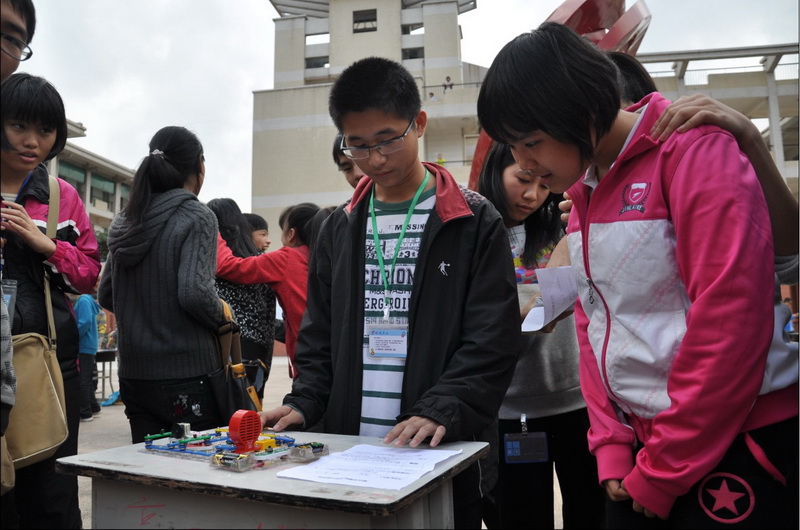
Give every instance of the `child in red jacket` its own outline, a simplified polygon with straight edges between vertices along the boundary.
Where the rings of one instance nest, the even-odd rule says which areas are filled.
[[[300,325],[306,304],[309,248],[308,223],[319,210],[317,205],[310,203],[302,203],[285,209],[278,220],[282,230],[281,241],[284,246],[278,250],[247,258],[238,258],[234,256],[222,237],[218,235],[217,262],[217,276],[231,282],[247,284],[266,283],[276,292],[278,301],[284,311],[286,331],[286,349],[289,360],[289,374],[293,379],[297,377],[294,354]]]

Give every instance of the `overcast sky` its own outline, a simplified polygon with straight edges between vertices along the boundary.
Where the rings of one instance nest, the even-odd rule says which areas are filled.
[[[84,124],[88,135],[72,142],[133,170],[147,153],[148,140],[164,125],[182,125],[196,132],[204,145],[207,162],[206,182],[199,197],[204,201],[219,197],[232,197],[245,212],[251,208],[252,91],[273,88],[273,60],[274,20],[278,16],[269,0],[35,0],[38,27],[31,45],[34,56],[19,69],[51,80],[65,100],[68,118]],[[793,43],[798,41],[798,0],[646,0],[653,18],[638,53]],[[477,0],[478,8],[461,16],[463,61],[488,67],[497,51],[514,36],[540,25],[564,0]],[[333,171],[328,158],[320,161],[320,173]]]

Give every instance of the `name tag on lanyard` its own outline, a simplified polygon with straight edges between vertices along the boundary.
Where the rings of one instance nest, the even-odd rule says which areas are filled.
[[[407,356],[408,348],[408,328],[404,325],[380,324],[367,326],[369,341],[369,356],[373,358],[387,358],[400,359],[404,360]]]

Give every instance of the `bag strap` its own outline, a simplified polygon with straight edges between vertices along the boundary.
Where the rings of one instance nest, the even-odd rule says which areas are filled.
[[[58,181],[55,177],[49,175],[49,200],[47,221],[46,234],[48,238],[55,239],[57,234],[57,227],[60,204],[60,189]],[[49,274],[46,269],[44,272],[44,280],[45,302],[48,320],[49,334],[49,338],[51,345],[55,345],[57,340],[56,331],[53,314],[51,293],[49,281]]]
[[[218,336],[219,350],[222,367],[226,367],[232,364],[241,364],[241,345],[239,337],[239,326],[234,320],[232,311],[228,303],[221,299],[220,300],[223,306],[223,310],[226,322],[219,329]]]
[[[49,175],[49,187],[50,191],[49,198],[49,205],[47,221],[46,234],[48,238],[53,239],[56,237],[58,219],[60,203],[60,189],[58,181],[55,177]]]

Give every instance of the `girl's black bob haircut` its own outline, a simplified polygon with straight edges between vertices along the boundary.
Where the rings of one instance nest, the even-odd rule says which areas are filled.
[[[531,32],[519,35],[503,47],[490,67],[480,89],[477,106],[479,121],[491,138],[504,143],[512,143],[520,134],[541,131],[564,143],[575,145],[584,161],[591,161],[597,141],[609,131],[620,109],[620,97],[617,82],[617,68],[609,58],[586,39],[564,25],[548,22]]]
[[[243,215],[247,221],[250,227],[251,232],[259,230],[269,230],[267,221],[261,216],[257,214],[253,213],[243,213]]]
[[[50,160],[56,156],[64,149],[67,138],[67,123],[64,104],[60,95],[53,85],[43,78],[26,73],[15,73],[2,83],[0,90],[0,99],[2,103],[0,113],[3,125],[0,129],[0,145],[4,151],[13,150],[5,134],[5,123],[10,120],[17,120],[22,122],[51,127],[56,131],[56,141],[44,161]]]

